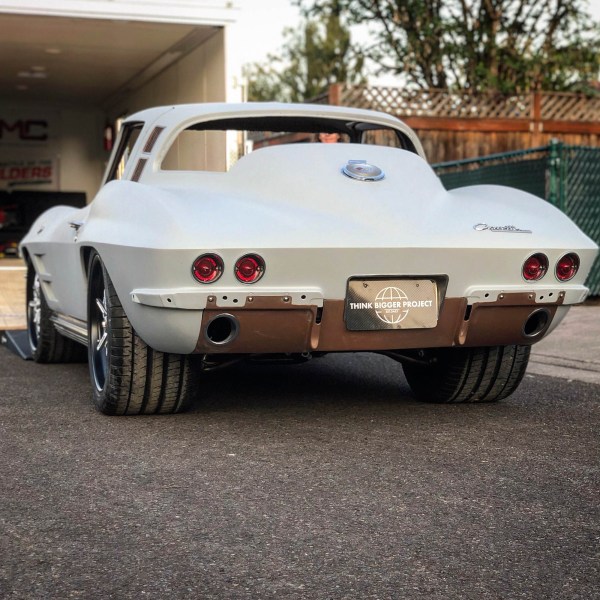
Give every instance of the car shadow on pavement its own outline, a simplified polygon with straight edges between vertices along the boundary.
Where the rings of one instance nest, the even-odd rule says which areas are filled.
[[[412,396],[403,374],[401,365],[386,357],[369,353],[332,354],[300,364],[259,363],[241,362],[219,370],[201,374],[199,378],[199,394],[191,409],[195,412],[235,410],[241,408],[263,408],[319,405],[323,407],[344,405],[349,406],[378,403],[416,402]]]

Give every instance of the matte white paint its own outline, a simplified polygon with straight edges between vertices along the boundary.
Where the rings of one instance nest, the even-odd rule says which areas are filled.
[[[243,306],[248,295],[292,295],[297,302],[320,306],[324,300],[343,300],[348,278],[355,276],[449,276],[447,297],[466,298],[468,302],[497,300],[503,292],[535,292],[537,303],[555,302],[562,293],[565,305],[581,302],[586,297],[585,278],[597,253],[597,246],[563,214],[540,198],[507,187],[477,186],[447,192],[422,156],[394,148],[353,144],[295,144],[262,149],[240,159],[227,173],[161,171],[161,160],[180,130],[193,123],[230,116],[286,115],[340,118],[396,127],[420,144],[408,126],[388,115],[346,108],[277,104],[233,105],[216,104],[155,108],[130,117],[146,122],[121,181],[107,182],[91,205],[81,210],[58,207],[40,216],[21,245],[39,272],[50,308],[85,321],[86,317],[86,279],[81,251],[94,247],[101,255],[130,321],[143,339],[152,347],[165,352],[188,353],[194,349],[208,296],[216,296],[220,307]],[[573,280],[560,284],[550,272],[541,282],[527,282],[520,277],[523,261],[534,252],[546,253],[552,268],[561,256],[574,250],[581,258],[581,268]],[[192,260],[205,252],[219,252],[226,266],[222,278],[212,285],[201,285],[191,275]],[[238,283],[232,271],[236,259],[249,252],[258,252],[266,260],[266,275],[252,287]],[[340,172],[347,160],[362,159],[383,169],[387,177],[377,183],[351,180]],[[479,222],[500,227],[511,225],[533,233],[505,233],[474,229]],[[151,153],[142,152],[147,138],[155,126],[165,127]],[[128,181],[140,158],[148,161],[139,182]],[[75,220],[85,223],[77,233],[68,223]]]

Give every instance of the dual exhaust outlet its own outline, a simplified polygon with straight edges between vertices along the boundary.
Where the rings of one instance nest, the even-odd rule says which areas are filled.
[[[240,329],[240,325],[238,319],[234,316],[228,313],[223,313],[212,318],[208,323],[205,330],[205,337],[208,342],[217,346],[221,346],[231,343],[238,336]],[[523,326],[522,332],[525,337],[530,338],[538,337],[546,331],[550,323],[551,319],[550,312],[545,308],[540,308],[532,312],[526,320]]]

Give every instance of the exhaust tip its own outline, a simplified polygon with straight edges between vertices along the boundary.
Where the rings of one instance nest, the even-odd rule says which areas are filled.
[[[531,313],[525,322],[523,329],[523,335],[529,338],[538,337],[546,331],[551,321],[550,313],[548,309],[542,308]]]
[[[232,314],[222,314],[214,317],[207,324],[205,332],[205,336],[208,342],[215,345],[224,345],[233,341],[237,336],[239,332],[239,322]]]

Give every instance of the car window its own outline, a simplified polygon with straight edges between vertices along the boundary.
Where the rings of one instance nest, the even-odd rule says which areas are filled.
[[[396,131],[389,129],[369,129],[371,130],[364,131],[361,138],[361,143],[366,144],[377,145],[398,148],[403,148],[405,147]]]
[[[106,181],[118,180],[122,178],[124,171],[136,142],[143,127],[144,122],[131,122],[124,125],[121,130],[117,150]]]
[[[274,145],[322,142],[353,143],[372,144],[404,149],[416,153],[416,149],[406,134],[392,128],[366,122],[347,121],[338,119],[291,117],[260,117],[232,118],[195,124],[180,132],[169,148],[161,163],[161,170],[177,170],[224,171],[241,157],[255,150]],[[228,147],[230,155],[226,156]]]
[[[180,133],[170,147],[161,164],[162,170],[179,170],[188,171],[192,170],[213,171],[222,171],[226,170],[225,156],[226,152],[226,138],[227,132],[186,129]],[[239,156],[240,149],[236,152]]]
[[[310,132],[283,132],[244,130],[208,130],[186,129],[180,133],[170,147],[161,164],[161,170],[186,170],[225,171],[226,139],[230,141],[230,147],[234,148],[231,155],[227,158],[230,166],[243,156],[257,149],[277,145],[314,142],[318,141],[318,134]],[[349,142],[349,136],[345,134],[338,134],[340,143]]]

